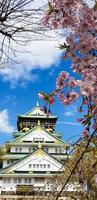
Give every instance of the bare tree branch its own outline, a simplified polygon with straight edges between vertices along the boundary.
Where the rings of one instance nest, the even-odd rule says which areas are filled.
[[[35,6],[33,6],[34,0],[1,0],[0,3],[0,61],[4,60],[6,59],[6,55],[9,59],[12,57],[12,51],[14,56],[14,54],[15,48],[13,47],[10,48],[11,43],[14,42],[17,44],[22,45],[24,45],[32,39],[33,41],[33,34],[38,34],[36,35],[43,34],[44,28],[43,28],[41,23],[40,22],[40,17],[43,10],[43,7],[35,8]],[[5,47],[7,46],[8,48]]]

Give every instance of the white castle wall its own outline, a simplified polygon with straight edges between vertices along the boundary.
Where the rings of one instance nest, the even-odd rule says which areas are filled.
[[[11,151],[10,149],[11,153],[30,153],[36,150],[38,148],[36,147],[25,147],[21,146],[19,147],[11,147]],[[65,153],[67,152],[63,149],[59,147],[52,147],[46,146],[48,147],[44,146],[46,147],[42,147],[46,152],[54,154],[52,153],[56,154],[54,153],[62,154],[60,153]]]
[[[25,177],[27,178],[4,178],[0,183],[0,194],[2,190],[3,191],[16,191],[16,186],[19,185],[32,185],[34,187],[38,187],[42,188],[45,187],[45,190],[50,190],[51,188],[51,183],[49,183],[49,179],[47,178],[29,178]]]

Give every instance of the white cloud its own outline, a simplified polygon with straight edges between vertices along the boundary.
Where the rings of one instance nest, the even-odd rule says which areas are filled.
[[[23,86],[28,81],[33,81],[37,80],[38,77],[37,74],[34,74],[33,70],[37,68],[42,69],[50,68],[52,65],[53,64],[57,63],[57,66],[60,61],[60,58],[62,54],[62,51],[59,50],[58,47],[59,44],[64,42],[65,39],[65,34],[66,36],[70,31],[70,29],[64,31],[64,34],[62,32],[62,30],[54,31],[48,30],[50,31],[41,31],[40,27],[38,27],[38,25],[34,23],[33,25],[35,29],[35,32],[33,32],[32,36],[30,35],[29,37],[30,41],[27,45],[25,44],[24,46],[18,45],[15,44],[17,43],[11,43],[11,47],[16,50],[15,53],[14,57],[11,56],[12,59],[19,63],[19,64],[13,63],[15,62],[10,62],[8,65],[8,67],[4,66],[5,68],[1,70],[0,69],[0,74],[3,78],[4,81],[10,81],[12,87],[15,87],[18,82],[21,82]],[[36,1],[32,2],[32,8],[37,8],[42,7],[46,5],[48,1],[46,0],[34,0]],[[36,21],[36,16],[38,21],[40,21],[42,14],[36,14],[34,12],[34,17],[33,17]],[[39,31],[39,32],[43,34],[37,34],[36,32]],[[70,112],[68,112],[67,114],[69,117]],[[89,0],[89,2],[94,2],[91,0]],[[60,34],[64,35],[63,37],[62,35]]]
[[[59,63],[61,55],[62,55],[62,51],[60,51],[58,47],[60,43],[63,43],[64,39],[58,31],[48,30],[41,30],[40,26],[43,24],[39,25],[38,24],[40,23],[41,17],[43,17],[42,13],[33,13],[33,19],[34,19],[39,22],[37,23],[33,23],[34,31],[33,33],[27,33],[25,36],[27,35],[29,39],[28,43],[25,42],[20,45],[17,43],[11,41],[11,47],[9,57],[10,55],[11,59],[15,61],[15,62],[10,61],[7,66],[4,65],[4,69],[0,69],[0,74],[3,78],[4,81],[10,81],[13,88],[13,86],[15,87],[18,82],[20,82],[24,84],[28,81],[32,81],[37,79],[37,75],[36,73],[35,75],[33,70],[37,68],[40,69],[44,69],[49,68],[53,65],[51,64]],[[32,8],[42,8],[46,5],[48,1],[46,0],[35,0],[32,4]],[[11,49],[15,50],[13,55],[13,50],[11,53]],[[17,36],[17,39],[22,39]],[[24,37],[23,36],[22,41]],[[20,64],[15,64],[18,63]]]
[[[11,87],[15,87],[16,86],[18,82],[22,83],[22,85],[26,83],[28,81],[35,81],[38,77],[38,75],[34,74],[31,73],[31,69],[25,66],[24,64],[24,66],[20,65],[22,66],[18,65],[13,65],[15,66],[8,67],[0,71],[0,73],[2,76],[4,81],[10,81],[11,83]]]
[[[66,108],[66,110],[64,114],[67,118],[68,117],[73,116],[77,114],[77,107],[75,106],[71,106],[68,108]]]
[[[59,121],[56,123],[61,124],[62,124],[74,126],[81,126],[81,124],[79,123],[77,123],[69,121],[65,122],[63,121]]]
[[[92,8],[93,6],[94,8],[95,2],[94,0],[85,0],[86,2],[89,6],[90,7]]]
[[[66,111],[65,114],[65,116],[70,117],[68,116],[73,116],[75,114],[71,111]]]
[[[39,68],[43,69],[51,67],[52,64],[58,61],[59,61],[59,59],[62,53],[63,52],[58,49],[58,46],[61,42],[61,40],[58,40],[58,42],[56,37],[56,41],[54,41],[50,40],[50,39],[46,41],[47,40],[43,41],[42,40],[40,41],[33,41],[29,43],[31,44],[26,45],[26,47],[22,49],[26,53],[21,53],[17,54],[17,57],[20,62],[21,60],[21,64],[26,66],[27,67],[31,69]],[[20,50],[21,52],[21,49]]]
[[[58,49],[58,45],[63,42],[62,41],[62,40],[55,41],[50,40],[46,41],[33,41],[29,43],[24,47],[19,47],[16,56],[16,62],[20,63],[19,64],[13,63],[9,63],[9,65],[7,68],[5,65],[5,68],[0,70],[0,74],[3,78],[4,81],[10,81],[12,86],[15,86],[19,81],[22,82],[33,81],[37,80],[38,76],[37,74],[34,74],[33,70],[36,69],[44,69],[49,68],[53,65],[51,64],[57,63],[57,66],[60,61],[60,58],[63,52]]]
[[[0,112],[0,132],[6,133],[10,133],[13,132],[14,128],[10,123],[9,120],[9,116],[8,111],[9,110],[5,109],[1,111]]]

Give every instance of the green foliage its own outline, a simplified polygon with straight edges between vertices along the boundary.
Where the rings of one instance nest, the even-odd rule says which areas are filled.
[[[95,1],[94,9],[97,10],[97,1]]]
[[[54,9],[50,2],[48,2],[48,15],[52,14],[54,11]]]
[[[59,48],[60,50],[67,49],[71,48],[67,45],[66,45],[65,41],[64,43],[59,45]]]
[[[85,119],[83,122],[83,124],[84,126],[89,125],[90,127],[91,123],[91,120],[93,116],[90,114],[86,114],[88,115],[84,115]]]

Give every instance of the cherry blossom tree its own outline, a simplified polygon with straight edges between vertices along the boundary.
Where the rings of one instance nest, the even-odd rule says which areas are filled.
[[[48,4],[48,9],[44,15],[43,22],[45,26],[48,25],[54,29],[59,28],[64,29],[69,27],[71,29],[71,33],[66,38],[66,43],[65,43],[59,47],[66,49],[65,59],[72,58],[72,63],[71,67],[73,71],[81,76],[81,80],[75,80],[75,77],[70,77],[69,73],[64,71],[60,73],[56,81],[56,88],[52,95],[52,96],[57,95],[60,100],[63,104],[68,105],[77,100],[78,96],[82,98],[82,104],[79,109],[79,112],[83,112],[85,107],[87,107],[87,112],[84,118],[79,120],[82,123],[86,126],[85,133],[87,129],[88,133],[91,124],[93,129],[97,128],[97,50],[96,52],[97,46],[97,1],[94,1],[94,5],[91,7],[83,0],[82,1],[78,0],[59,0],[50,0]]]
[[[50,94],[46,94],[40,91],[40,97],[44,100],[50,104],[50,98],[53,97],[53,103],[56,94],[60,100],[65,106],[70,104],[74,102],[79,98],[81,99],[81,104],[78,109],[78,112],[82,114],[83,112],[83,117],[79,118],[78,120],[84,127],[82,135],[82,138],[76,147],[74,144],[73,146],[75,150],[73,155],[73,159],[69,160],[70,164],[69,166],[67,161],[67,167],[66,169],[67,175],[62,175],[63,179],[60,184],[61,185],[61,189],[57,196],[51,199],[58,199],[70,179],[71,180],[72,176],[77,174],[79,179],[86,183],[88,193],[83,193],[87,195],[80,199],[93,199],[93,200],[97,198],[96,189],[97,189],[94,183],[94,178],[97,184],[97,168],[96,164],[97,162],[96,155],[96,151],[97,143],[96,146],[94,144],[97,138],[97,95],[97,1],[93,1],[92,6],[88,5],[86,0],[49,0],[48,5],[48,10],[44,13],[43,22],[44,26],[49,26],[53,29],[62,29],[64,32],[66,28],[70,28],[70,33],[66,37],[66,42],[60,45],[60,49],[65,49],[64,58],[67,59],[71,58],[72,62],[71,67],[74,72],[79,75],[80,78],[78,80],[73,77],[71,77],[69,73],[65,71],[61,71],[56,81],[56,87],[54,91]],[[96,166],[96,169],[93,168],[93,166]],[[91,164],[89,163],[91,159]],[[70,170],[70,173],[67,171]],[[65,165],[66,168],[66,162]]]

